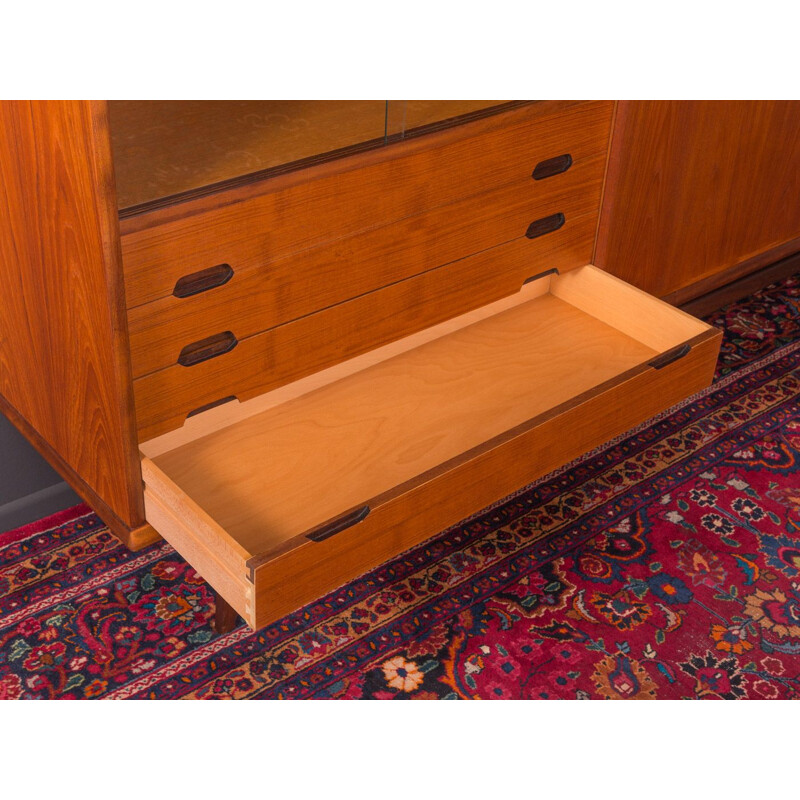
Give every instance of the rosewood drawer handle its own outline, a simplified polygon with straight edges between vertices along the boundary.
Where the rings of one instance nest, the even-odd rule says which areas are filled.
[[[573,165],[572,155],[568,153],[539,162],[535,167],[532,174],[533,180],[540,180],[554,176],[565,172]]]
[[[237,396],[231,395],[203,405],[192,410],[186,416],[187,419],[191,417],[202,413],[213,408],[217,407],[232,401],[237,400]]]
[[[647,363],[655,369],[660,369],[678,360],[688,354],[691,350],[691,346],[687,343],[685,343],[669,350]]]
[[[540,273],[534,275],[524,280],[522,285],[526,285],[537,280],[552,274],[559,275],[559,270],[556,268],[552,268],[547,270]]]
[[[565,215],[560,212],[555,214],[536,220],[529,225],[525,235],[528,239],[533,239],[557,230],[563,226],[565,222]]]
[[[235,272],[229,264],[224,263],[184,276],[176,282],[173,293],[174,297],[183,298],[198,294],[227,283]]]
[[[324,540],[360,522],[366,518],[370,512],[369,504],[346,512],[338,517],[317,527],[306,533],[306,537],[312,541],[319,542]]]
[[[230,331],[226,331],[187,345],[182,349],[178,359],[178,364],[189,367],[224,354],[232,350],[238,343],[236,336]]]

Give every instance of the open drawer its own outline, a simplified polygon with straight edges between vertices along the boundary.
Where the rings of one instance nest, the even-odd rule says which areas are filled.
[[[142,444],[146,518],[255,629],[275,620],[646,419],[711,383],[721,336],[715,329],[590,265],[559,275],[552,272],[527,282],[517,294],[245,402],[232,401],[189,418],[182,428]]]

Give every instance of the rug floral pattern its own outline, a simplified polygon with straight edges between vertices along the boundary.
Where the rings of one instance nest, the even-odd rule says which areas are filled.
[[[130,554],[84,506],[0,536],[0,698],[364,698],[387,699],[480,698],[699,698],[704,699],[795,698],[800,691],[800,275],[731,306],[708,320],[726,332],[715,386],[644,425],[255,635],[242,626],[220,638],[211,629],[215,601],[206,583],[165,543]]]

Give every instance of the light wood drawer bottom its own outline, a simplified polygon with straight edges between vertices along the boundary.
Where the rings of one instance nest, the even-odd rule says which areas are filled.
[[[562,275],[548,275],[525,285],[518,294],[243,403],[232,402],[189,419],[183,428],[142,444],[147,519],[254,628],[262,627],[626,430],[711,383],[721,336],[716,330],[589,265]]]

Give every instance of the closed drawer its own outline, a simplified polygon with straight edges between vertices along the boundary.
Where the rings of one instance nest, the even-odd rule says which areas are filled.
[[[242,328],[238,304],[228,309],[229,322],[203,331],[208,347],[193,352],[188,367],[185,348],[195,340],[181,337],[171,348],[171,364],[133,380],[139,438],[140,442],[181,426],[188,415],[196,409],[230,396],[243,401],[362,353],[515,293],[527,278],[551,268],[567,269],[588,262],[597,221],[593,214],[568,218],[561,228],[532,240],[522,237],[317,312],[239,340]],[[131,329],[134,355],[138,338]]]
[[[255,629],[293,610],[706,386],[712,377],[721,335],[710,327],[589,265],[562,275],[550,274],[528,283],[514,295],[242,403],[231,402],[189,419],[184,427],[142,444],[146,517]]]
[[[548,100],[441,132],[393,145],[385,151],[352,156],[324,165],[135,217],[121,221],[121,241],[127,305],[131,308],[170,296],[181,277],[227,263],[238,276],[252,269],[270,269],[280,261],[312,249],[348,240],[357,235],[490,192],[517,187],[522,191],[532,183],[536,195],[547,195],[552,179],[534,181],[532,173],[538,164],[569,153],[574,161],[567,174],[606,154],[613,106],[610,102],[563,103]],[[311,261],[296,270],[302,280],[326,283],[313,271],[320,266]],[[381,285],[384,276],[376,275],[372,286],[358,289],[363,292]],[[589,181],[597,170],[602,181],[602,162],[586,173]],[[366,248],[380,246],[368,237],[357,245]],[[408,251],[405,270],[414,267],[413,252]],[[322,299],[319,308],[336,300]],[[377,243],[390,240],[381,235]]]
[[[258,267],[243,270],[231,252],[224,260],[225,268],[212,262],[195,279],[188,269],[168,296],[128,309],[133,373],[136,378],[177,363],[182,347],[229,329],[240,341],[261,332],[478,253],[518,240],[534,263],[541,250],[552,251],[553,235],[529,239],[525,236],[532,222],[561,213],[564,217],[563,228],[571,233],[577,223],[582,234],[579,265],[591,260],[605,164],[605,151],[584,158],[576,154],[568,171],[538,181],[531,178],[532,163],[521,156],[519,182],[379,227],[266,262]],[[205,280],[210,289],[194,291]],[[229,247],[234,250],[238,243],[233,236]]]

